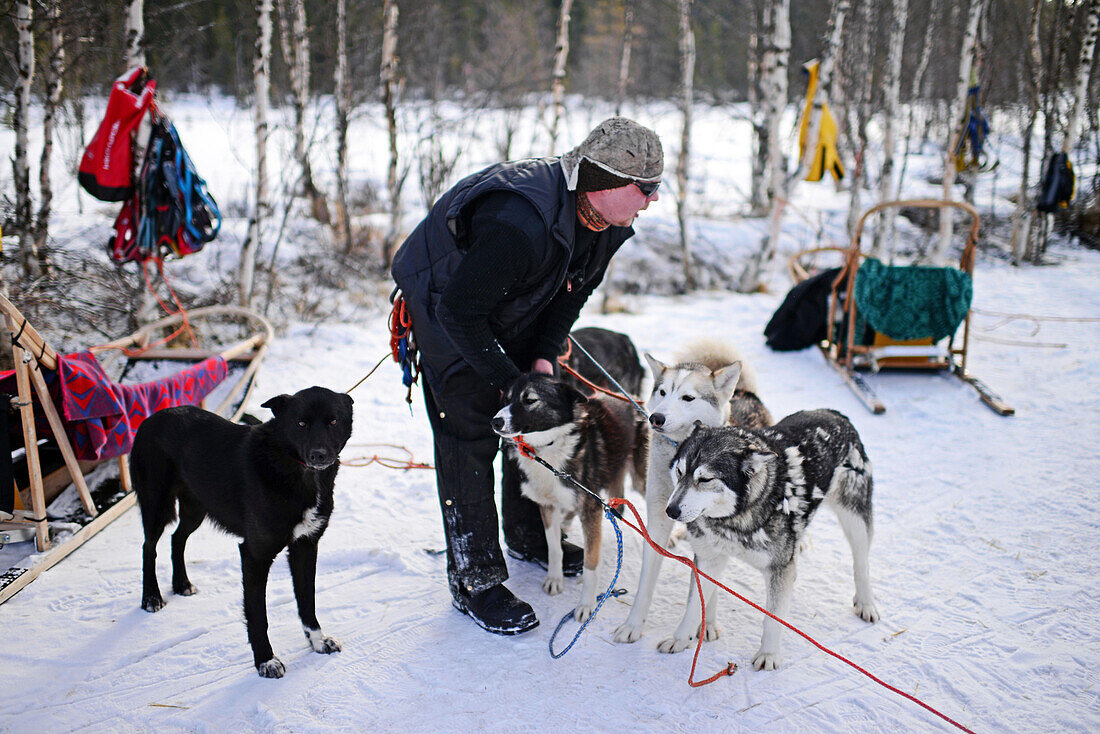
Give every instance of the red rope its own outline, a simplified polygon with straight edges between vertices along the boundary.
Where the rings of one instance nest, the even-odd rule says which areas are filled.
[[[705,603],[699,578],[702,576],[738,599],[742,601],[788,628],[824,652],[845,663],[881,686],[915,703],[959,729],[970,734],[974,734],[971,730],[917,698],[883,681],[857,664],[822,645],[807,634],[706,574],[698,570],[692,561],[683,556],[671,553],[652,540],[647,531],[638,511],[630,501],[623,498],[611,498],[608,504],[614,508],[622,506],[628,507],[639,524],[635,525],[625,518],[621,518],[624,523],[640,533],[653,549],[665,557],[673,559],[692,569],[702,605],[703,619],[698,642],[688,682],[692,686],[701,686],[726,675],[732,675],[733,664],[706,680],[698,682],[692,681],[705,630]]]
[[[384,444],[352,444],[361,447],[382,446],[396,449],[407,453],[407,458],[399,459],[376,455],[357,457],[339,462],[341,466],[360,467],[365,467],[375,463],[387,468],[404,470],[419,469],[435,469],[432,465],[416,461],[411,451],[402,445]]]

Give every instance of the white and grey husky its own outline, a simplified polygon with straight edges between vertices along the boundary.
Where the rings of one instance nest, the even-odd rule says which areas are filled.
[[[505,405],[490,422],[495,433],[506,438],[522,437],[540,458],[591,490],[610,497],[622,497],[625,476],[629,470],[635,488],[645,485],[647,430],[628,403],[603,397],[588,397],[570,385],[549,376],[533,374],[519,377],[505,394]],[[594,497],[561,480],[553,472],[520,452],[512,441],[505,441],[502,470],[517,474],[522,494],[539,504],[548,545],[548,572],[542,587],[550,596],[562,593],[564,586],[561,528],[576,515],[580,516],[584,539],[584,564],[581,599],[573,614],[580,623],[588,619],[595,609],[599,588],[597,576],[602,530],[602,504]]]
[[[674,489],[668,470],[678,444],[687,438],[697,421],[713,427],[731,424],[760,427],[772,424],[771,416],[756,394],[756,382],[751,370],[732,346],[720,341],[705,339],[689,343],[676,355],[674,365],[667,365],[645,353],[653,375],[654,385],[652,394],[646,406],[650,414],[651,434],[646,484],[647,525],[650,535],[656,543],[667,547],[674,523],[665,511]],[[629,617],[614,631],[614,640],[625,643],[634,642],[641,638],[663,558],[646,543],[638,588]],[[712,616],[708,614],[708,630],[714,628]]]
[[[871,588],[868,555],[872,532],[872,468],[855,428],[845,416],[829,409],[795,412],[771,428],[757,429],[699,427],[679,446],[669,471],[676,487],[666,510],[670,518],[686,522],[698,569],[716,579],[732,555],[763,572],[767,591],[766,610],[782,618],[789,608],[795,576],[797,551],[808,524],[821,502],[829,505],[836,513],[852,551],[855,581],[854,612],[868,623],[879,619]],[[673,636],[657,645],[662,652],[678,652],[690,646],[698,637],[701,621],[699,593],[692,583],[684,616]],[[760,647],[753,659],[754,669],[776,669],[779,660],[781,624],[766,616]],[[705,581],[708,609],[712,609],[717,587]]]

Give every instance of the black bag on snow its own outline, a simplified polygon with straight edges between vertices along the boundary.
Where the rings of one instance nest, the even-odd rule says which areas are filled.
[[[828,299],[831,285],[842,269],[838,267],[823,271],[795,285],[789,292],[764,329],[767,344],[772,350],[783,351],[799,350],[816,344],[827,337]]]

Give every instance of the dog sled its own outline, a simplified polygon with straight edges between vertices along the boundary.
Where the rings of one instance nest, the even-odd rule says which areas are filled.
[[[126,337],[77,354],[59,355],[9,300],[0,295],[0,322],[11,339],[14,370],[0,373],[1,418],[0,445],[0,604],[45,572],[133,506],[136,500],[130,481],[127,459],[136,427],[150,412],[180,404],[199,404],[233,421],[240,418],[273,335],[271,325],[260,315],[236,306],[214,306],[177,313],[145,326]],[[158,336],[167,332],[177,335],[185,331],[192,333],[192,348],[170,348]],[[55,512],[50,505],[71,483],[70,506]],[[196,334],[209,343],[235,342],[221,349],[200,347]],[[91,488],[86,478],[93,471],[106,480]],[[105,476],[111,461],[117,463],[117,480]]]
[[[818,344],[827,361],[868,409],[878,415],[887,409],[859,370],[875,373],[884,369],[947,371],[974,388],[984,403],[1001,415],[1013,415],[1014,409],[967,369],[974,253],[979,232],[979,215],[975,208],[964,202],[919,199],[882,202],[866,210],[859,220],[849,248],[818,247],[795,254],[788,264],[796,284],[809,278],[815,263],[830,256],[843,260],[829,287],[824,340]],[[957,208],[970,215],[968,235],[956,265],[941,267],[885,264],[863,252],[861,238],[867,219],[884,210],[901,207],[934,209]]]

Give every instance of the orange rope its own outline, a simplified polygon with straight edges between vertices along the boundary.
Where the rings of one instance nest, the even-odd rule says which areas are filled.
[[[404,470],[419,469],[435,469],[432,465],[416,461],[411,451],[403,446],[392,444],[367,444],[353,444],[353,446],[365,447],[380,446],[397,449],[406,453],[408,458],[400,459],[380,456],[376,454],[369,456],[363,456],[341,461],[341,466],[360,467],[365,467],[375,463],[387,468]]]
[[[720,588],[791,630],[824,652],[845,663],[885,688],[915,703],[961,730],[970,734],[975,734],[969,729],[915,697],[885,682],[850,660],[829,649],[799,629],[711,577],[698,569],[693,562],[685,557],[671,553],[652,540],[647,531],[638,511],[630,501],[623,498],[611,498],[608,503],[612,508],[627,506],[633,514],[638,525],[632,523],[624,517],[622,521],[642,535],[652,548],[665,557],[673,559],[691,568],[700,598],[703,614],[703,620],[688,682],[692,686],[702,686],[724,675],[732,675],[733,663],[707,680],[696,682],[692,682],[696,661],[702,644],[705,627],[705,603],[699,576],[705,578]]]
[[[571,351],[571,343],[570,347],[564,355],[558,357],[559,364],[564,371],[571,375],[583,384],[595,391],[605,394],[611,397],[625,402],[629,402],[629,398],[614,392],[612,392],[600,386],[595,384],[582,376],[574,369],[566,363],[566,361]]]

